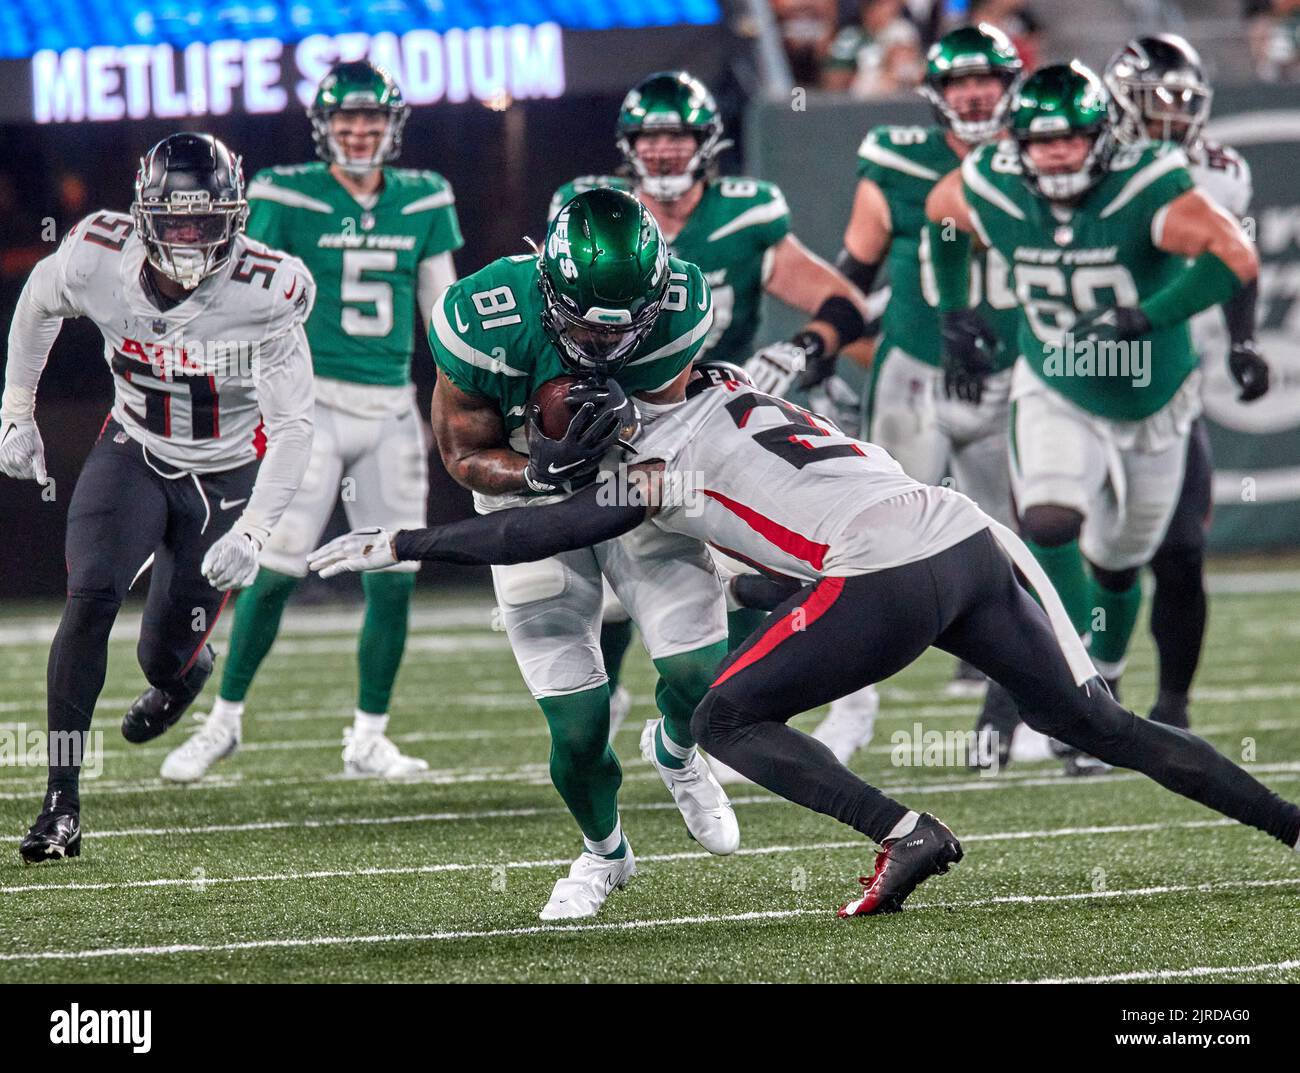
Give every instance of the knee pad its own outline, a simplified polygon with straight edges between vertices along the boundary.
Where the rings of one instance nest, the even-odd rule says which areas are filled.
[[[1043,547],[1058,547],[1078,539],[1082,528],[1083,515],[1073,508],[1050,504],[1043,504],[1026,508],[1021,515],[1021,531],[1026,538]]]
[[[1090,564],[1093,575],[1098,585],[1111,592],[1126,592],[1131,588],[1138,578],[1138,568],[1129,568],[1121,570],[1110,570]]]
[[[69,592],[61,623],[60,630],[66,625],[69,630],[81,633],[102,631],[106,633],[111,627],[121,606],[121,600],[114,597],[92,592]]]

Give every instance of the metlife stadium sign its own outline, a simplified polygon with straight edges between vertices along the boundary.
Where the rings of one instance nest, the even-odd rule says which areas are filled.
[[[0,88],[0,118],[46,124],[274,113],[307,105],[320,78],[334,61],[367,58],[391,71],[412,105],[563,97],[568,92],[604,89],[600,75],[606,68],[613,86],[626,82],[626,66],[608,45],[592,47],[598,40],[635,30],[639,40],[677,43],[722,20],[718,0],[389,0],[332,4],[319,0],[112,0],[87,5],[82,0],[9,0],[0,28],[0,62]],[[682,54],[678,47],[667,49],[676,61]]]

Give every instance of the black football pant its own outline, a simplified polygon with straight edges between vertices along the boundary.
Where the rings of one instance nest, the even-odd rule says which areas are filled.
[[[127,592],[153,556],[149,588],[137,649],[137,658],[149,684],[170,692],[182,692],[185,677],[199,657],[229,595],[212,588],[199,569],[207,549],[229,529],[245,505],[256,475],[257,462],[223,472],[200,475],[177,470],[152,456],[110,419],[82,467],[70,504],[66,532],[68,599],[50,651],[47,672],[47,722],[52,741],[69,741],[68,731],[79,736],[83,750],[50,750],[49,789],[65,791],[75,801],[85,739],[106,674],[109,633]]]
[[[1205,534],[1212,508],[1212,464],[1207,427],[1203,418],[1195,422],[1189,441],[1185,474],[1179,500],[1165,538],[1150,564],[1155,580],[1150,625],[1158,656],[1160,693],[1185,702],[1201,655],[1207,616],[1207,603],[1204,585]]]
[[[932,645],[964,659],[1010,690],[1028,725],[1111,764],[1144,772],[1163,786],[1294,845],[1300,834],[1300,808],[1283,800],[1199,737],[1137,717],[1114,700],[1097,677],[1078,687],[1045,612],[1018,581],[1009,558],[988,529],[938,554],[908,565],[854,577],[826,579],[782,603],[765,624],[724,662],[714,683],[692,718],[696,741],[723,762],[780,796],[840,820],[879,842],[907,810],[854,775],[816,740],[786,725],[793,716],[895,674]]]

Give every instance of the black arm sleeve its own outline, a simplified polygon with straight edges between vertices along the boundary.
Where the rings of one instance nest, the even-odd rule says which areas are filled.
[[[864,293],[869,293],[880,267],[880,262],[866,262],[860,261],[847,250],[842,248],[835,261],[835,267]]]
[[[561,502],[545,506],[513,508],[449,524],[423,529],[398,531],[393,542],[398,560],[432,560],[465,565],[504,565],[539,560],[563,552],[593,545],[626,533],[646,519],[645,505],[603,505],[598,498],[604,485],[598,481]]]
[[[1230,342],[1234,344],[1251,340],[1255,337],[1256,325],[1256,309],[1258,297],[1258,278],[1241,286],[1222,307],[1229,336]]]

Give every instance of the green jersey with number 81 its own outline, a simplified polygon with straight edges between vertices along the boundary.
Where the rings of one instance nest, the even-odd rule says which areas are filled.
[[[334,178],[325,162],[266,169],[256,175],[248,190],[250,213],[247,230],[251,236],[303,259],[318,283],[318,301],[306,326],[316,376],[357,383],[400,387],[409,382],[414,339],[418,266],[427,259],[463,246],[450,185],[435,172],[383,167],[384,183],[373,206],[365,208]]]
[[[679,234],[668,244],[671,255],[700,267],[710,287],[714,309],[713,326],[703,349],[710,359],[741,363],[753,353],[764,283],[770,268],[772,248],[790,232],[789,210],[781,190],[772,183],[744,177],[716,177],[705,180],[703,195]],[[617,176],[586,176],[559,187],[552,199],[549,215],[552,219],[569,199],[584,191],[597,188],[614,188],[636,196],[634,180]]]
[[[1198,365],[1185,322],[1124,343],[1120,352],[1070,345],[1067,334],[1080,313],[1112,305],[1134,306],[1172,282],[1186,267],[1187,261],[1154,245],[1166,205],[1193,187],[1183,152],[1168,142],[1116,152],[1105,175],[1070,208],[1058,207],[1027,188],[1014,141],[984,145],[963,162],[963,189],[981,240],[1001,253],[1012,266],[1015,291],[1024,313],[1018,348],[1043,382],[1086,411],[1114,420],[1139,421],[1159,411]],[[1136,354],[1144,364],[1116,358]]]
[[[572,375],[543,327],[543,299],[538,280],[538,258],[530,253],[502,258],[455,283],[433,307],[429,342],[440,372],[461,390],[496,401],[512,448],[527,454],[524,409],[535,391],[544,383],[562,375]],[[662,390],[695,359],[713,322],[709,288],[698,267],[670,257],[667,293],[654,326],[613,376],[627,394]]]
[[[943,127],[880,126],[868,133],[858,151],[858,177],[878,185],[889,207],[891,238],[886,261],[891,292],[882,321],[882,337],[879,351],[882,357],[895,347],[936,368],[942,364],[938,293],[926,229],[925,202],[935,183],[962,164],[947,142]],[[975,255],[971,268],[971,303],[998,339],[997,368],[1007,368],[1014,362],[1019,313],[1005,258],[995,250]]]

